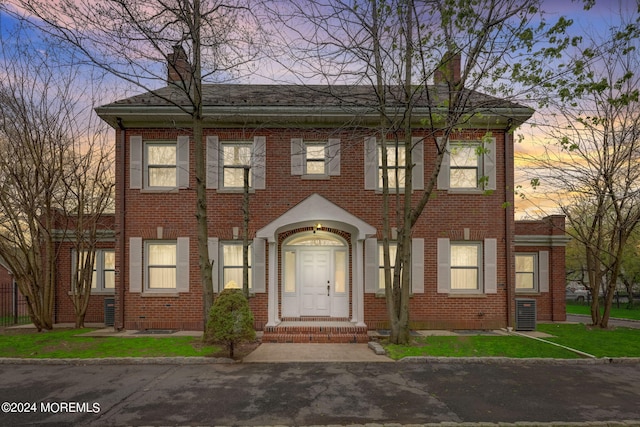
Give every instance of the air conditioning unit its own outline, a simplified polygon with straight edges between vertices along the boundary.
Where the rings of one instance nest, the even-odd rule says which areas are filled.
[[[520,299],[516,298],[516,331],[532,331],[536,329],[536,300],[532,299]]]
[[[104,298],[104,320],[105,326],[114,326],[115,314],[115,298]]]

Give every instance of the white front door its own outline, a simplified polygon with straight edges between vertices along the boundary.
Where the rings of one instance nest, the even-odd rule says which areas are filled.
[[[301,308],[300,306],[301,315],[306,316],[331,316],[331,251],[325,250],[300,250],[300,262]]]

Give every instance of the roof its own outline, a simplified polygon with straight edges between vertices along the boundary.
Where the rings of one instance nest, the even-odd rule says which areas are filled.
[[[246,126],[268,123],[275,127],[296,122],[300,124],[332,125],[356,121],[362,125],[378,123],[378,103],[375,91],[369,85],[264,85],[208,84],[203,86],[203,111],[206,121],[215,122],[217,126],[239,124]],[[98,115],[114,127],[118,127],[118,118],[125,127],[154,126],[166,126],[167,120],[188,122],[191,104],[185,92],[175,85],[172,85],[124,99],[96,108]],[[485,122],[497,123],[503,127],[509,122],[521,123],[528,119],[533,112],[530,108],[475,91],[464,90],[469,99],[467,111],[480,113]],[[450,95],[446,85],[429,86],[429,91],[420,91],[414,106],[417,119],[430,107],[444,109]],[[387,111],[391,113],[403,111],[401,86],[387,87]]]

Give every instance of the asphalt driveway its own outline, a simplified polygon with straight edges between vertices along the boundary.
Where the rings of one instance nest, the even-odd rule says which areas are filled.
[[[416,424],[451,422],[547,422],[640,420],[640,367],[639,363],[547,362],[469,362],[453,361],[430,363],[334,363],[154,365],[38,365],[34,364],[0,365],[0,401],[30,404],[30,412],[16,404],[0,415],[0,425],[58,424],[75,425],[293,425],[389,423]]]

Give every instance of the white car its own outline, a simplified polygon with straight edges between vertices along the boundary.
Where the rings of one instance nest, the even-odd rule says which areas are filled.
[[[567,285],[566,290],[566,300],[569,301],[584,302],[588,300],[590,292],[584,285],[578,284],[570,284],[572,285]]]

